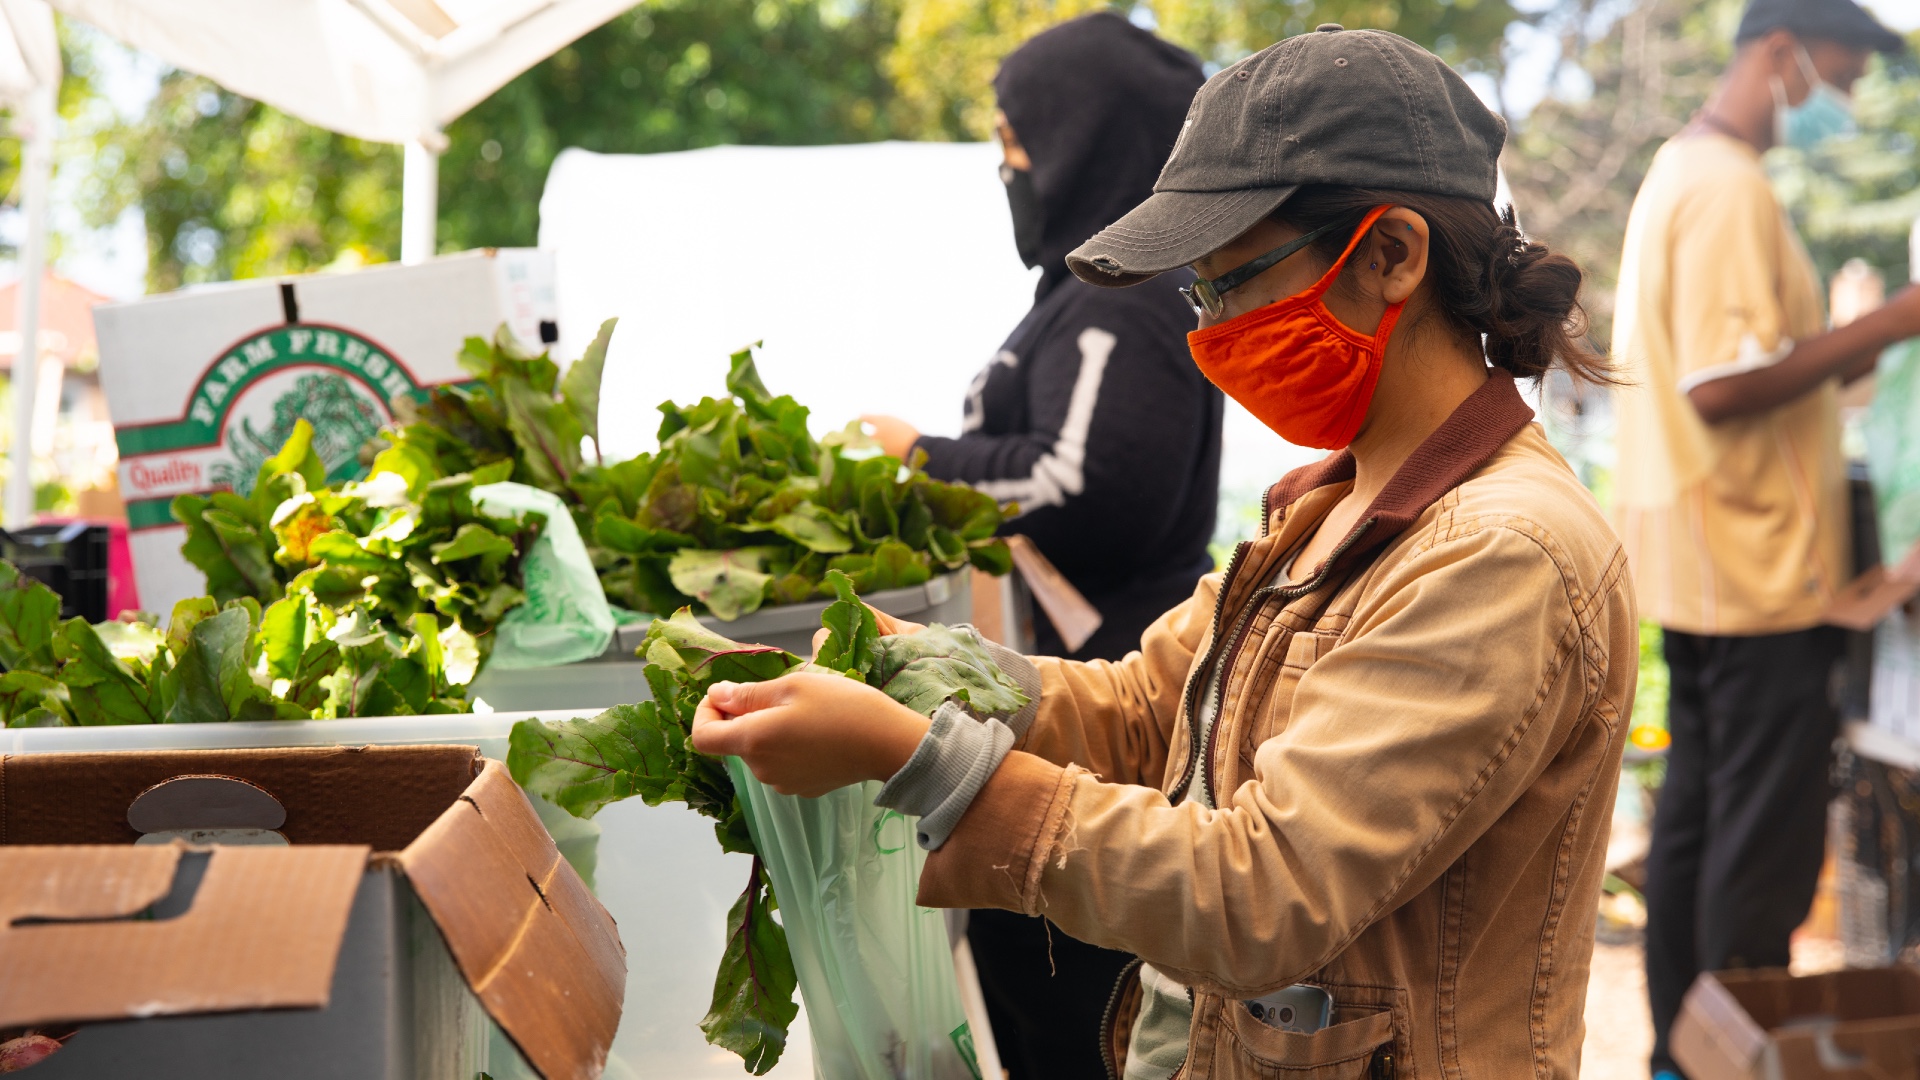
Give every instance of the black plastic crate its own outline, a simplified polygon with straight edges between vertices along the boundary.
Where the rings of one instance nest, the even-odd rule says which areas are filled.
[[[77,522],[57,525],[38,525],[10,531],[0,530],[0,555],[31,577],[47,585],[62,598],[62,618],[83,617],[92,623],[106,621],[109,591],[108,563],[110,530],[105,526]]]

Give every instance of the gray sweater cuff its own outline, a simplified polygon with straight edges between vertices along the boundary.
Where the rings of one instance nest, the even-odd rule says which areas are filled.
[[[931,851],[940,847],[1016,741],[1012,730],[997,719],[978,721],[956,702],[948,701],[935,712],[929,729],[908,761],[882,788],[874,799],[875,805],[919,818],[915,837],[922,848]]]
[[[1002,720],[1012,731],[1017,739],[1024,738],[1037,715],[1042,695],[1041,677],[1037,669],[1026,656],[982,637],[982,641],[1000,670],[1013,680],[1027,698],[1027,704],[1018,711],[1010,715],[994,714],[994,718]]]

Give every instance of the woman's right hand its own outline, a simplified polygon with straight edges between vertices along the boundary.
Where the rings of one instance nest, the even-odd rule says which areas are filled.
[[[891,616],[867,605],[875,618],[878,632],[881,636],[890,636],[916,633],[925,629],[924,625]],[[825,642],[830,632],[824,627],[813,636],[813,655],[817,657],[819,650]]]
[[[889,779],[909,761],[930,726],[926,718],[862,682],[833,673],[793,672],[772,681],[743,684],[720,682],[711,686],[697,708],[690,739],[695,749],[705,754],[739,756],[758,779],[784,794],[816,797],[851,783]]]

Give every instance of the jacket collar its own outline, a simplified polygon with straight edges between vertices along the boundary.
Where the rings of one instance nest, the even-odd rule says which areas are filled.
[[[1533,419],[1533,412],[1520,395],[1513,375],[1497,369],[1404,461],[1337,550],[1337,563],[1351,565],[1362,561],[1410,527],[1426,509],[1473,474]],[[1268,491],[1269,515],[1284,511],[1311,491],[1352,481],[1356,468],[1351,450],[1342,450],[1317,463],[1294,470]]]

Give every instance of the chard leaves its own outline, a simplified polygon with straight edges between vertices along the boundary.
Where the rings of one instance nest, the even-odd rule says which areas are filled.
[[[784,930],[772,917],[773,895],[760,859],[753,859],[748,885],[727,915],[727,942],[715,983],[710,1010],[699,1024],[709,1043],[737,1053],[749,1073],[762,1076],[777,1063],[785,1048],[790,1027],[799,1010],[794,998],[798,978]]]
[[[660,406],[659,451],[614,467],[584,466],[573,485],[577,509],[609,599],[635,610],[665,612],[688,606],[731,621],[770,603],[793,603],[831,594],[826,573],[840,569],[860,593],[912,586],[970,565],[1002,574],[1011,567],[1007,549],[996,533],[1006,514],[994,499],[965,486],[934,481],[918,468],[922,459],[905,462],[882,454],[855,424],[818,442],[807,431],[808,410],[789,396],[770,393],[748,348],[732,355],[723,397]]]
[[[713,820],[721,850],[755,854],[747,887],[728,915],[727,939],[708,1016],[700,1023],[710,1042],[739,1054],[749,1072],[762,1075],[777,1063],[797,1009],[793,997],[796,979],[784,931],[772,917],[774,898],[732,781],[721,762],[693,750],[689,741],[695,707],[715,682],[762,682],[808,666],[865,681],[927,716],[952,697],[980,713],[1016,711],[1027,701],[1016,685],[996,667],[983,642],[968,630],[934,626],[912,635],[880,636],[873,612],[857,598],[850,576],[828,569],[824,583],[837,597],[821,616],[827,635],[812,666],[779,648],[735,642],[706,628],[688,608],[653,623],[640,650],[653,700],[561,722],[519,721],[511,731],[508,770],[522,787],[583,818],[613,802],[637,796],[651,806],[678,800]]]

